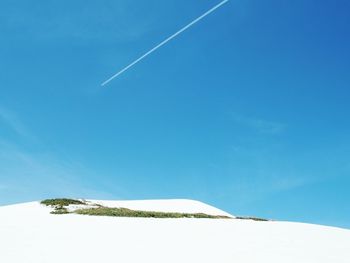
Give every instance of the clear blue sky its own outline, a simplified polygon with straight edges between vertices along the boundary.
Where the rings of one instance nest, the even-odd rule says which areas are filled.
[[[60,196],[119,199],[186,198],[201,200],[235,214],[325,224],[350,228],[350,90],[350,2],[346,0],[233,0],[102,89],[100,84],[114,73],[219,2],[211,0],[87,1],[21,1],[2,0],[0,6],[0,205]]]

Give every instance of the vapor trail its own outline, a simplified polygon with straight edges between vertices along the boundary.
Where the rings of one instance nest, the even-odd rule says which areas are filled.
[[[220,3],[212,8],[202,15],[181,29],[174,34],[169,37],[159,44],[143,55],[121,70],[111,77],[101,84],[101,86],[103,86],[107,84],[115,78],[117,77],[129,69],[136,64],[155,51],[180,34],[210,14],[223,5],[229,1],[230,0],[225,0]]]

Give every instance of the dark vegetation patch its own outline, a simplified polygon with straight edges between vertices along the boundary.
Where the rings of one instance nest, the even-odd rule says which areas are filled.
[[[84,201],[75,199],[61,198],[57,198],[55,199],[48,199],[41,201],[41,204],[55,208],[50,214],[66,214],[73,213],[82,215],[99,216],[126,217],[151,218],[196,218],[219,219],[234,219],[229,216],[214,215],[210,215],[203,213],[186,213],[164,212],[147,211],[137,210],[133,210],[126,208],[115,208],[105,207],[101,205],[97,204],[91,204],[95,207],[77,209],[77,210],[69,212],[66,206],[73,205],[88,205],[88,203]],[[250,217],[238,216],[234,218],[237,219],[249,220],[260,221],[269,221],[271,220],[255,217]]]
[[[53,209],[55,210],[51,211],[51,214],[66,214],[71,213],[67,210],[66,206],[73,205],[82,205],[86,204],[85,202],[78,200],[74,199],[62,198],[58,198],[54,199],[48,199],[41,201],[41,204],[55,208]]]
[[[203,213],[183,213],[163,212],[145,211],[137,210],[133,210],[125,208],[115,208],[105,207],[101,205],[97,204],[91,204],[95,207],[77,209],[77,210],[69,212],[66,206],[73,205],[87,205],[86,202],[74,199],[60,198],[54,199],[48,199],[41,201],[41,204],[55,208],[50,214],[66,214],[73,213],[82,215],[101,216],[126,217],[132,217],[155,218],[198,218],[221,219],[231,219],[227,216],[220,216],[210,215]]]
[[[57,198],[55,199],[48,199],[41,201],[41,204],[43,204],[47,206],[63,206],[61,207],[72,205],[72,204],[77,205],[82,205],[86,204],[85,202],[78,200],[74,199],[62,198]]]
[[[154,218],[198,218],[221,219],[231,219],[227,216],[220,216],[210,215],[202,213],[183,213],[163,212],[145,211],[126,209],[128,208],[118,208],[100,207],[96,207],[98,208],[93,208],[79,209],[74,212],[81,215],[102,216],[125,217],[131,217]]]
[[[71,213],[66,209],[68,208],[62,207],[55,207],[55,209],[49,213],[54,214],[67,214]]]
[[[263,222],[269,221],[270,221],[270,220],[262,218],[254,217],[249,217],[237,216],[236,219],[248,220],[261,221],[265,221]]]

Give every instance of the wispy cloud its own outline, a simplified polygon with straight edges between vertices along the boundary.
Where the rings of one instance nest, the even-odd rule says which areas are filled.
[[[96,174],[83,164],[79,162],[55,157],[52,153],[46,152],[35,153],[26,151],[14,145],[0,142],[0,190],[6,191],[6,195],[1,198],[0,203],[38,199],[48,197],[59,196],[97,198],[106,198],[114,196],[107,191],[102,190],[103,184],[95,181],[87,183],[86,178],[96,177]]]
[[[242,115],[234,113],[232,113],[232,117],[235,122],[255,130],[260,133],[269,134],[279,134],[285,131],[287,127],[287,125],[283,123],[272,121],[266,120],[261,118],[249,117]]]
[[[0,29],[8,31],[20,38],[29,36],[33,40],[47,40],[68,39],[81,40],[85,43],[91,43],[91,41],[107,41],[110,43],[115,40],[122,41],[126,41],[140,37],[149,31],[150,25],[157,20],[149,14],[141,17],[132,16],[140,5],[127,1],[107,1],[103,4],[93,1],[82,1],[63,6],[60,2],[54,1],[49,1],[41,2],[39,5],[23,2],[20,6],[12,1],[5,0],[0,11]]]
[[[1,121],[16,133],[17,135],[22,136],[28,138],[33,138],[33,137],[29,132],[27,129],[19,119],[14,112],[11,111],[2,107],[0,107],[0,124],[1,122]]]
[[[312,186],[324,182],[337,180],[340,178],[349,176],[348,155],[348,145],[335,145],[321,149],[319,148],[305,151],[294,150],[280,143],[274,144],[272,140],[262,141],[258,143],[253,142],[248,144],[242,143],[238,146],[233,147],[228,159],[227,170],[229,180],[226,185],[227,189],[223,192],[233,193],[230,197],[238,206],[245,207],[258,203],[265,199],[268,200],[273,196],[295,191],[298,189],[307,189]]]
[[[63,156],[59,156],[54,152],[45,150],[37,150],[43,147],[36,147],[42,143],[32,135],[17,115],[13,111],[0,107],[0,126],[7,127],[20,138],[0,138],[0,190],[2,193],[0,204],[3,204],[55,196],[69,196],[94,198],[107,198],[112,196],[105,188],[103,184],[95,181],[86,184],[86,177],[93,178],[97,178],[96,174],[89,168],[79,161],[70,159],[67,155]],[[26,148],[21,144],[25,142]]]
[[[247,207],[266,198],[270,198],[272,196],[297,189],[304,186],[311,185],[319,181],[321,179],[306,173],[300,173],[296,174],[295,171],[291,172],[287,171],[276,171],[279,169],[270,168],[270,170],[262,171],[258,166],[250,170],[252,171],[244,172],[239,171],[237,172],[233,172],[233,180],[227,186],[226,192],[233,193],[230,197],[237,205],[237,207]]]

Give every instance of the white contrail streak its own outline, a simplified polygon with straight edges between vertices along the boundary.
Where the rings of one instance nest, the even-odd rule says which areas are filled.
[[[192,26],[210,14],[223,5],[229,1],[230,0],[225,0],[220,3],[212,8],[202,15],[181,29],[174,34],[169,37],[159,44],[143,55],[121,70],[111,77],[101,84],[101,86],[103,86],[107,84],[115,78],[117,77],[129,69],[136,64],[155,51],[159,48],[161,47]]]

